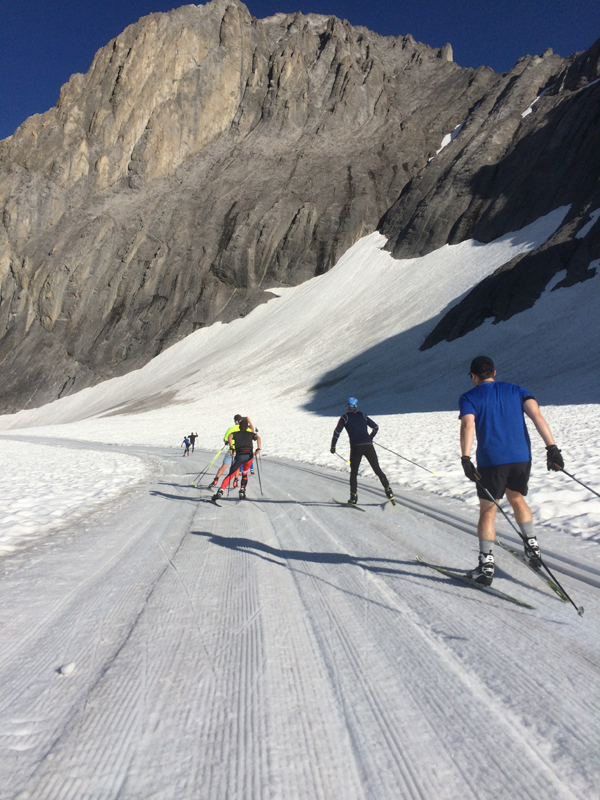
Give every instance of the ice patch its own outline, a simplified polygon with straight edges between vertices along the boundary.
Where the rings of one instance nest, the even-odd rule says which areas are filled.
[[[445,135],[442,140],[440,148],[436,151],[436,155],[438,154],[456,138],[460,132],[466,120],[457,125],[453,131]]]
[[[580,239],[584,238],[589,232],[592,228],[600,216],[600,209],[590,212],[590,220],[576,233],[575,238]]]
[[[537,103],[539,99],[545,95],[548,90],[549,89],[544,89],[535,99],[531,104],[525,111],[521,113],[522,118],[524,118],[530,114],[532,113],[532,109],[535,104]]]

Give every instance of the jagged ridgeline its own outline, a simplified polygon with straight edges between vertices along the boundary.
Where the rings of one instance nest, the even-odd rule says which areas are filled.
[[[35,406],[141,366],[168,346],[202,326],[237,318],[268,298],[265,288],[296,284],[328,270],[357,239],[381,226],[395,255],[406,258],[473,235],[485,242],[565,203],[574,204],[564,226],[547,245],[553,258],[529,263],[530,255],[508,266],[510,303],[503,277],[430,334],[428,345],[459,334],[482,315],[504,317],[561,269],[568,269],[567,284],[593,274],[590,262],[599,256],[599,231],[575,238],[599,204],[599,144],[599,48],[565,59],[550,53],[521,59],[510,73],[465,69],[453,63],[451,46],[435,50],[407,36],[383,37],[330,16],[293,14],[256,20],[238,0],[217,0],[143,18],[98,52],[87,75],[75,74],[62,89],[56,107],[25,121],[12,137],[0,142],[0,411]],[[452,145],[437,153],[444,136],[463,123]],[[521,116],[544,89],[531,114]],[[526,282],[535,273],[535,290]]]

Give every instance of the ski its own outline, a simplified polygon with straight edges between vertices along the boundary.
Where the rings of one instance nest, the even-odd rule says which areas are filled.
[[[569,600],[562,591],[552,579],[545,575],[540,571],[531,566],[525,556],[525,555],[513,549],[508,545],[497,539],[497,543],[505,550],[510,553],[516,558],[523,563],[535,574],[551,588],[558,597],[564,602],[569,602]]]
[[[536,608],[510,595],[492,587],[479,584],[470,578],[463,572],[435,565],[428,562],[417,556],[418,561],[428,567],[440,573],[456,579],[477,589],[481,590],[519,606],[530,609]]]
[[[334,498],[332,498],[334,502],[338,504],[338,505],[345,506],[353,508],[362,512],[366,511],[365,510],[359,506],[348,502],[345,502],[339,501]]]
[[[211,497],[210,502],[216,506],[220,508],[222,507],[216,500]]]

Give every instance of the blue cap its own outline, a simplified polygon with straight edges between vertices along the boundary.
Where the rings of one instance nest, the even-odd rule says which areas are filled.
[[[354,397],[350,397],[347,402],[347,406],[350,407],[357,407],[358,403],[358,399]]]

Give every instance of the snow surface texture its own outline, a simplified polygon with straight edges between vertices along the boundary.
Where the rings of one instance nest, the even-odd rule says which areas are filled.
[[[147,464],[139,458],[113,453],[93,453],[89,451],[46,446],[38,444],[0,440],[0,555],[15,552],[36,544],[41,538],[90,513],[99,506],[112,500],[126,489],[149,477]]]
[[[418,347],[443,313],[481,279],[520,253],[536,247],[561,225],[565,208],[519,232],[486,245],[468,241],[412,261],[395,261],[382,248],[385,239],[376,233],[358,242],[330,272],[281,295],[237,322],[198,331],[139,370],[47,406],[1,419],[1,449],[10,459],[2,483],[47,522],[38,494],[48,486],[47,506],[60,509],[60,486],[107,493],[127,474],[132,486],[146,468],[145,487],[116,497],[94,519],[73,514],[38,547],[5,554],[0,563],[0,798],[9,800],[249,800],[481,800],[592,800],[600,784],[600,593],[600,501],[563,475],[546,473],[542,443],[535,434],[531,499],[545,558],[585,614],[581,618],[521,562],[497,547],[494,586],[535,608],[525,609],[446,578],[415,559],[466,570],[477,563],[477,511],[473,485],[465,479],[459,461],[457,398],[472,385],[466,375],[473,355],[492,354],[502,378],[523,384],[541,401],[570,471],[596,487],[600,482],[598,378],[597,278],[567,289],[547,290],[534,308],[496,326],[489,323],[461,339],[421,352]],[[332,429],[350,394],[380,423],[379,442],[436,471],[434,476],[380,449],[381,462],[392,480],[399,504],[392,508],[367,467],[358,481],[362,512],[332,502],[348,498],[347,466],[329,451]],[[233,491],[218,508],[208,501],[212,490],[195,488],[196,476],[222,444],[222,436],[235,412],[251,414],[265,446],[244,502]],[[182,459],[181,439],[198,429],[204,449]],[[504,542],[518,539],[502,518],[497,527]],[[154,463],[163,465],[160,479],[150,482]]]
[[[7,557],[0,587],[0,796],[5,800],[429,800],[591,800],[596,797],[600,772],[600,595],[597,588],[565,575],[564,584],[586,611],[583,617],[561,601],[525,566],[498,547],[495,586],[536,608],[529,611],[446,578],[415,561],[417,556],[455,568],[475,566],[477,549],[474,511],[466,508],[457,520],[456,503],[416,492],[399,493],[399,506],[391,508],[374,480],[362,481],[363,513],[334,504],[331,497],[345,497],[348,476],[286,460],[262,459],[263,498],[256,477],[250,478],[249,500],[239,503],[234,492],[218,509],[207,500],[211,493],[191,486],[197,465],[207,463],[206,451],[184,459],[175,449],[162,454],[164,473],[144,494],[74,536],[55,535],[41,554]],[[562,549],[581,562],[592,545],[548,532],[546,552]]]
[[[249,414],[261,432],[265,453],[345,469],[340,459],[328,452],[333,427],[349,395],[358,396],[360,408],[374,417],[381,427],[377,442],[436,472],[435,477],[380,449],[381,460],[395,486],[415,487],[476,504],[473,486],[465,480],[459,461],[457,397],[472,386],[466,374],[472,357],[485,352],[495,359],[499,378],[524,385],[540,402],[566,460],[566,469],[596,489],[600,483],[600,458],[598,454],[600,342],[597,320],[599,276],[573,287],[552,291],[552,282],[534,308],[495,326],[489,322],[462,338],[421,353],[418,348],[441,315],[475,285],[518,254],[536,248],[560,226],[568,207],[561,208],[523,229],[485,245],[472,241],[445,247],[419,259],[395,261],[383,248],[385,238],[376,233],[362,239],[326,274],[295,288],[276,290],[280,296],[236,322],[200,330],[158,356],[143,369],[38,409],[0,418],[0,430],[29,429],[29,433],[104,442],[178,447],[184,434],[198,429],[201,444],[216,451],[234,413]],[[564,475],[546,473],[543,444],[533,431],[534,462],[530,498],[537,521],[587,539],[600,539],[600,500]],[[345,438],[338,447],[344,455]],[[554,322],[568,319],[567,327]]]

